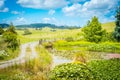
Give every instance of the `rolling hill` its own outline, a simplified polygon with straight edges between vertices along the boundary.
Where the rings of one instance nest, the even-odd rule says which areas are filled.
[[[115,22],[106,22],[108,23],[103,23],[102,26],[102,28],[106,30],[107,32],[111,32],[114,31],[115,26]]]

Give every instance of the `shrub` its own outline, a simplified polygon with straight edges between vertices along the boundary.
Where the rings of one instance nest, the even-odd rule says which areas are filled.
[[[91,73],[90,75],[90,71],[86,66],[86,65],[78,63],[65,63],[67,64],[63,64],[56,67],[51,71],[50,75],[50,79],[53,80],[91,80],[93,78],[92,75]]]
[[[28,35],[33,33],[31,32],[30,32],[27,28],[26,30],[25,28],[23,36],[24,35]]]
[[[88,63],[88,67],[92,70],[95,77],[94,76],[94,80],[119,80],[120,78],[120,66],[119,62],[120,64],[120,59],[113,59],[109,60],[101,60],[97,61],[99,60],[95,61],[92,61]]]
[[[71,37],[67,37],[65,40],[69,42],[73,41],[73,38]]]

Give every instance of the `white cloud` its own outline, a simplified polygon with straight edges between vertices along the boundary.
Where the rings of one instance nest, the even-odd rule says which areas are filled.
[[[49,10],[48,14],[51,15],[53,15],[55,12],[55,10]]]
[[[17,17],[16,19],[11,22],[14,22],[15,25],[24,24],[28,23],[27,22],[27,20],[23,17]]]
[[[13,11],[10,13],[15,14],[19,14],[21,13],[17,11]]]
[[[0,10],[0,12],[8,12],[9,10],[9,8],[5,8],[2,10]]]
[[[77,4],[79,3],[75,4],[74,4],[71,6],[64,7],[62,10],[67,16],[73,16],[78,14],[79,12],[80,14],[80,10],[82,6],[80,5],[82,4]]]
[[[66,16],[77,16],[83,20],[84,18],[84,20],[88,20],[92,17],[95,16],[99,17],[99,18],[101,22],[105,22],[106,20],[111,21],[115,19],[107,17],[105,16],[108,14],[112,16],[112,14],[113,16],[112,11],[115,11],[115,7],[118,5],[118,0],[104,0],[98,1],[100,0],[89,0],[91,1],[87,1],[83,4],[77,3],[72,4],[74,5],[68,6],[63,8],[62,10]],[[109,19],[111,20],[108,20]]]
[[[98,9],[100,10],[103,9],[101,10],[106,9],[111,9],[116,6],[114,5],[117,5],[117,0],[100,0],[102,1],[96,0],[93,0],[89,1],[84,3],[86,4],[82,5],[88,9],[92,9],[90,10]]]
[[[24,14],[26,12],[22,11],[23,12],[15,11],[11,11],[12,14],[17,14],[15,15],[20,14]]]
[[[0,9],[4,4],[4,0],[0,0]]]
[[[26,19],[23,17],[19,17],[15,20],[21,22],[26,22]]]
[[[85,2],[87,0],[70,0],[71,3],[76,3],[81,2]]]
[[[9,10],[9,8],[5,7],[4,8],[4,4],[5,0],[0,0],[0,12],[8,12]]]
[[[52,19],[48,18],[43,18],[43,22],[45,23],[47,23]]]
[[[42,19],[43,24],[44,23],[47,23],[58,24],[58,23],[57,19],[53,17],[51,18],[46,17]]]
[[[60,8],[67,5],[69,3],[65,0],[18,0],[18,2],[17,3],[24,7],[32,8],[41,9],[53,9]]]

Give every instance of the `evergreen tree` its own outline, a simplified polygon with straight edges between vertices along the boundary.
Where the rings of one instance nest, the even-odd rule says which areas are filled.
[[[15,26],[13,24],[12,22],[7,30],[9,32],[11,32],[17,34],[17,32],[15,30]]]
[[[13,50],[15,50],[18,46],[19,48],[19,41],[17,39],[17,31],[16,33],[15,28],[12,23],[11,23],[8,29],[4,32],[2,37],[5,43],[7,44],[7,48],[9,48]]]
[[[87,24],[83,29],[82,31],[86,34],[84,36],[87,41],[94,42],[98,43],[98,42],[102,41],[103,35],[105,34],[105,30],[102,30],[101,23],[99,22],[97,17],[95,15],[90,22],[89,20]]]
[[[1,26],[0,28],[0,34],[1,36],[4,32],[3,28]]]
[[[17,35],[11,32],[4,32],[2,37],[4,41],[7,45],[7,47],[14,50],[18,47],[19,47],[19,41],[17,39]]]
[[[119,42],[120,42],[120,6],[118,7],[116,13],[117,11],[115,18],[116,16],[116,26],[113,36],[114,34],[114,38]]]

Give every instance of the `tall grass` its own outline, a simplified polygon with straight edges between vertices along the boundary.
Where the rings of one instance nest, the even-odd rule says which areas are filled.
[[[48,77],[47,77],[50,70],[51,63],[52,59],[50,54],[49,54],[47,50],[42,47],[38,45],[38,46],[35,47],[35,49],[37,53],[37,57],[36,57],[32,59],[28,58],[30,57],[29,54],[31,54],[31,48],[29,47],[27,47],[26,54],[28,55],[26,59],[25,58],[26,62],[25,63],[19,64],[15,63],[15,62],[13,63],[14,65],[7,68],[3,69],[0,70],[0,80],[48,80]]]

